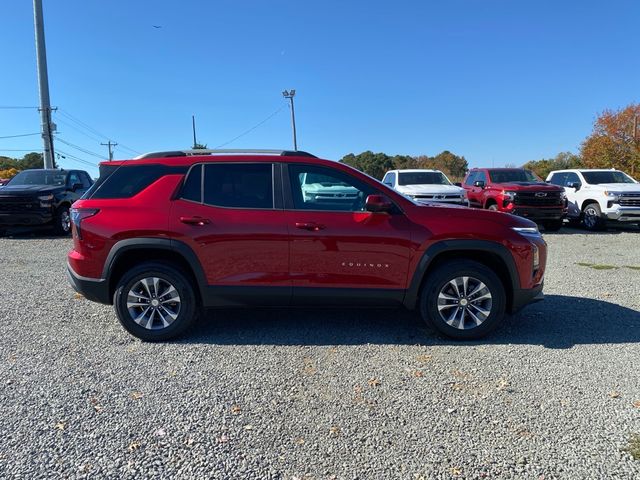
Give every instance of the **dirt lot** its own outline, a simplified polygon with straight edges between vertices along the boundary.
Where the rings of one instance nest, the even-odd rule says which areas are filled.
[[[633,447],[632,434],[640,434],[640,229],[635,228],[592,234],[570,229],[544,236],[551,247],[544,302],[526,308],[485,341],[462,344],[451,342],[426,329],[415,315],[401,311],[358,311],[256,310],[215,312],[182,341],[163,344],[143,344],[124,333],[109,307],[93,304],[74,294],[65,279],[65,255],[71,240],[42,237],[0,238],[0,478],[252,478],[375,479],[460,478],[640,478],[640,462],[624,450]]]

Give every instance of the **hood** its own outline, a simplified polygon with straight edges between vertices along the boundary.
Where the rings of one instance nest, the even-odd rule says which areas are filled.
[[[439,216],[446,217],[454,222],[460,222],[462,225],[466,221],[476,220],[493,222],[509,228],[514,227],[537,227],[536,223],[528,219],[507,213],[496,211],[472,208],[461,206],[436,203],[421,203],[416,206],[418,213],[424,213],[426,222],[435,216]]]
[[[358,191],[355,187],[339,185],[324,186],[318,182],[313,184],[305,184],[302,186],[303,190],[308,191],[318,192],[343,193],[357,193]]]
[[[493,184],[494,188],[495,187],[501,188],[505,190],[522,191],[564,191],[563,188],[555,185],[542,182],[507,182],[505,183]]]
[[[640,184],[618,183],[606,183],[608,184],[589,185],[585,185],[584,188],[595,189],[608,190],[616,192],[627,193],[636,193],[640,194]]]
[[[423,184],[422,184],[417,185],[400,185],[397,187],[397,191],[410,195],[427,194],[447,194],[462,195],[465,191],[463,188],[452,185]]]
[[[29,196],[38,194],[43,193],[55,193],[63,190],[66,188],[63,186],[41,185],[13,185],[9,184],[9,185],[4,186],[1,190],[0,196]]]

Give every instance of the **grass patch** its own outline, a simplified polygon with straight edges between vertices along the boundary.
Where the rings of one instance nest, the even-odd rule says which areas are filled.
[[[633,270],[640,271],[640,266],[626,266],[625,268],[631,269]]]
[[[588,267],[597,270],[605,270],[618,269],[619,267],[613,265],[601,264],[594,264],[582,262],[577,262],[576,264],[580,266]],[[640,271],[640,267],[629,267],[632,268],[638,268]]]
[[[640,460],[640,434],[632,434],[629,439],[628,445],[622,450],[628,453],[636,460]]]

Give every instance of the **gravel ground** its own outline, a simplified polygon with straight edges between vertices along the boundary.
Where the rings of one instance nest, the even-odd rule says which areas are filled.
[[[640,364],[640,269],[640,240],[639,229],[591,234],[568,229],[546,236],[550,249],[545,301],[526,308],[483,342],[457,344],[426,330],[416,316],[405,311],[348,311],[260,310],[215,312],[183,341],[149,345],[133,339],[119,326],[111,308],[79,299],[66,283],[64,258],[71,240],[42,237],[0,238],[0,478],[74,478],[357,479],[482,478],[563,479],[640,478],[640,462],[624,452],[631,434],[640,432]]]

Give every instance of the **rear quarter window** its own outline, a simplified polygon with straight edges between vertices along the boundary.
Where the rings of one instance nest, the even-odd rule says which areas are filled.
[[[101,176],[88,193],[85,198],[98,199],[110,199],[129,198],[139,193],[165,175],[186,173],[188,167],[170,167],[163,165],[125,165],[118,167],[113,167],[101,168]]]

